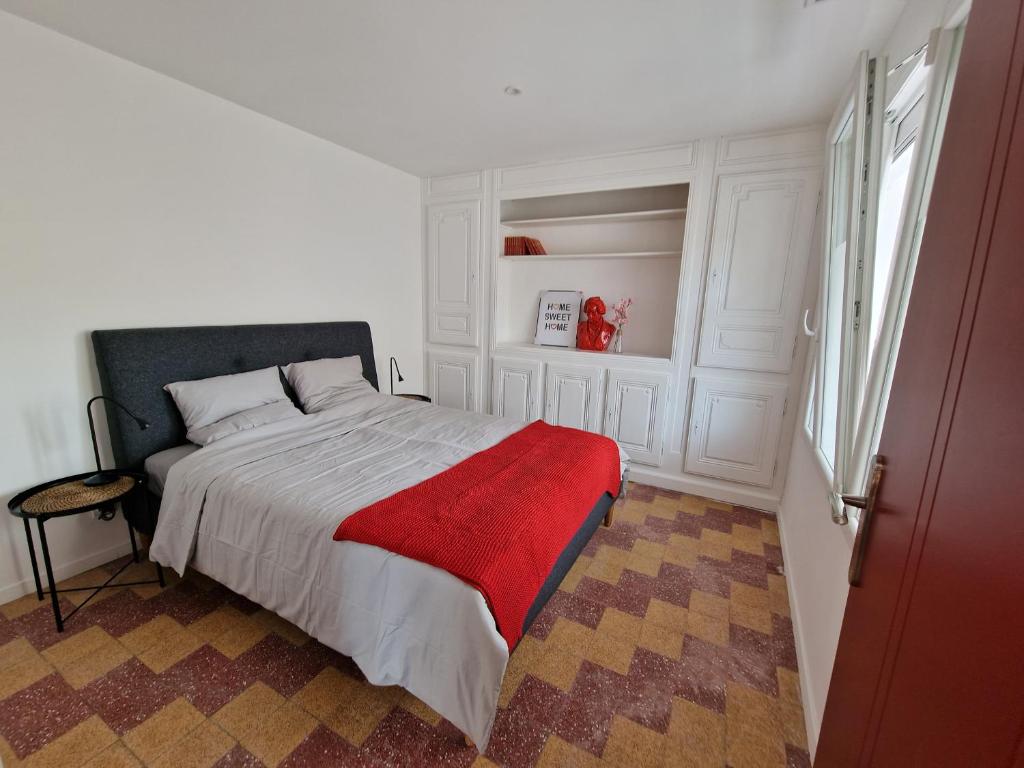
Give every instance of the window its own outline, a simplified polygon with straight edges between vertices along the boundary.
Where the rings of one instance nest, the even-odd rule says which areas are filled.
[[[893,97],[884,103],[886,72],[862,53],[857,72],[829,129],[829,155],[826,173],[822,275],[820,283],[818,330],[813,332],[815,360],[808,377],[810,390],[805,423],[821,467],[831,485],[832,519],[843,524],[848,519],[840,495],[861,492],[871,455],[877,450],[918,248],[962,36],[962,27],[946,30],[932,39],[935,60],[926,68],[923,57],[903,63],[913,68]],[[871,101],[886,104],[885,113],[871,107]]]

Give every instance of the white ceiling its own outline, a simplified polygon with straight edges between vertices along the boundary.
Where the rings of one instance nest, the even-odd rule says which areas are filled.
[[[0,0],[0,8],[412,173],[427,175],[654,146],[707,135],[766,129],[826,120],[851,71],[857,51],[882,44],[906,0],[823,0],[805,8],[803,0],[195,0]],[[523,90],[516,98],[502,93],[510,83]]]

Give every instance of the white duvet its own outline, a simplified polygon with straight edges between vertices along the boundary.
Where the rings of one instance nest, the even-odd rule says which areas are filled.
[[[467,733],[483,752],[487,746],[509,651],[480,592],[445,571],[368,545],[334,541],[331,536],[344,518],[372,503],[418,483],[491,446],[524,426],[521,422],[443,408],[363,390],[332,409],[233,435],[200,449],[173,465],[167,477],[150,557],[182,574],[188,565],[286,618],[325,644],[352,658],[372,684],[403,686]]]

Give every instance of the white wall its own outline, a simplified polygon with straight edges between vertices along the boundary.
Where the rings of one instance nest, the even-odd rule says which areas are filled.
[[[836,526],[831,522],[828,498],[829,484],[814,455],[812,447],[802,427],[798,427],[794,437],[786,483],[779,513],[785,564],[798,651],[804,710],[812,757],[816,748],[848,591],[847,571],[852,550],[853,532],[849,527]],[[909,0],[881,52],[887,56],[890,68],[927,41],[931,29],[939,27],[961,0]],[[886,82],[889,96],[894,94],[909,68],[905,67]],[[811,261],[808,282],[817,285],[818,264]],[[805,404],[807,397],[806,384],[800,402]]]
[[[400,358],[408,391],[422,391],[422,350],[420,181],[415,177],[5,13],[0,13],[0,362],[0,499],[46,479],[91,469],[92,458],[83,405],[99,388],[87,332],[97,328],[365,319],[372,325],[379,378],[386,383],[388,355]],[[52,522],[51,544],[59,577],[81,571],[126,550],[126,528],[82,516]],[[0,525],[0,603],[30,590],[31,575],[20,522],[4,513]]]

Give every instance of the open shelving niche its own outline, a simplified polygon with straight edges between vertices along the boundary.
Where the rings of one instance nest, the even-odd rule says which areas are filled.
[[[671,354],[680,276],[688,190],[686,183],[538,197],[501,200],[497,245],[495,328],[498,350],[558,350],[533,345],[540,293],[545,290],[581,290],[585,297],[601,296],[609,308],[619,299],[630,295],[634,299],[630,321],[625,329],[622,360],[667,360]],[[504,256],[504,237],[517,235],[539,239],[548,254]],[[593,354],[571,349],[579,355]]]

